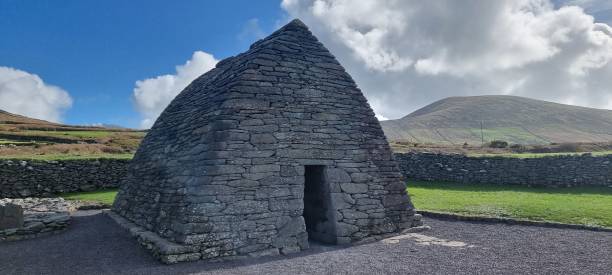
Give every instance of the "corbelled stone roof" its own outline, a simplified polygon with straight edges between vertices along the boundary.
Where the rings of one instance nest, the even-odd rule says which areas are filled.
[[[352,79],[329,51],[318,41],[301,21],[294,20],[266,38],[255,43],[246,52],[219,62],[215,68],[195,80],[178,95],[160,116],[143,141],[130,166],[128,177],[123,184],[113,209],[121,216],[167,241],[185,247],[192,255],[178,257],[171,253],[155,252],[166,261],[174,261],[266,253],[287,253],[307,248],[309,233],[330,236],[334,243],[346,243],[393,232],[420,223],[414,216],[414,210],[405,192],[405,185],[380,126],[365,98]],[[321,211],[326,213],[324,225],[315,228],[309,223],[305,207],[312,207],[305,197],[305,169],[324,171],[324,190],[320,189]]]

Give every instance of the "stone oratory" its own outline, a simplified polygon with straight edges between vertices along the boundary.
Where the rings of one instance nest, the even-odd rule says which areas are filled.
[[[162,261],[168,263],[205,259],[285,254],[308,249],[310,240],[331,244],[345,244],[377,238],[422,224],[405,190],[405,184],[380,125],[366,99],[351,77],[335,58],[299,20],[294,20],[266,38],[256,42],[246,52],[219,62],[215,68],[196,79],[180,93],[162,113],[144,139],[128,169],[128,175],[122,185],[110,215],[133,234]]]

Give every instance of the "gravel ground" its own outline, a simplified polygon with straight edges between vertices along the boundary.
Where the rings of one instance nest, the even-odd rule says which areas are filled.
[[[292,255],[219,263],[194,262],[167,266],[157,262],[108,217],[97,211],[79,211],[73,219],[73,223],[67,231],[56,235],[18,242],[0,243],[0,274],[213,274],[388,274],[392,273],[462,274],[612,274],[612,233],[567,229],[556,229],[528,226],[447,221],[425,218],[424,222],[434,228],[428,232],[409,234],[365,245],[349,247],[335,247],[316,245],[307,252]]]

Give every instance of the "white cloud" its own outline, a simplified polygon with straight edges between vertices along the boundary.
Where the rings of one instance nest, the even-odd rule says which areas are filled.
[[[253,18],[249,20],[246,23],[243,27],[242,31],[237,36],[239,40],[244,41],[252,41],[260,39],[266,36],[264,32],[261,28],[259,24],[259,20],[257,18]]]
[[[393,1],[359,0],[284,0],[281,5],[293,17],[301,18],[332,52],[355,78],[379,116],[397,119],[433,101],[449,96],[492,94],[509,94],[603,108],[611,106],[612,82],[612,27],[597,22],[580,7],[564,5],[557,9],[550,0],[485,0],[463,1],[448,0],[428,1],[413,0]]]
[[[69,94],[64,90],[59,87],[46,84],[38,75],[33,74],[13,68],[0,66],[0,109],[9,112],[34,118],[57,122],[61,122],[62,113],[72,105],[72,100]]]
[[[141,125],[142,129],[151,127],[159,115],[174,98],[177,95],[189,84],[198,77],[213,68],[218,61],[210,54],[200,51],[193,52],[192,58],[182,65],[176,66],[176,73],[171,75],[163,75],[143,80],[136,81],[133,96],[137,110],[138,110],[143,118]]]

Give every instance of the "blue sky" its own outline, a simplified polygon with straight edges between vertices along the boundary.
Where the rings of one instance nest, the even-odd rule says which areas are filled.
[[[488,94],[514,95],[588,107],[612,109],[612,0],[475,0],[466,2],[453,0],[424,1],[420,0],[385,1],[379,0],[250,0],[203,1],[47,0],[0,0],[0,109],[33,117],[73,124],[88,125],[102,123],[137,128],[148,128],[168,102],[194,78],[212,68],[218,60],[245,51],[251,43],[273,31],[292,18],[300,17],[340,61],[361,88],[379,119],[399,118],[436,100],[451,96],[468,96]]]
[[[175,65],[186,62],[195,50],[204,50],[221,59],[246,50],[256,37],[249,35],[241,35],[249,20],[257,18],[263,32],[271,31],[283,15],[278,1],[167,1],[81,0],[41,1],[3,0],[0,3],[0,66],[7,66],[39,75],[46,83],[58,86],[69,92],[73,100],[72,106],[64,115],[64,122],[72,124],[106,123],[136,127],[139,122],[138,114],[134,109],[131,97],[135,81],[162,74],[173,73]]]

